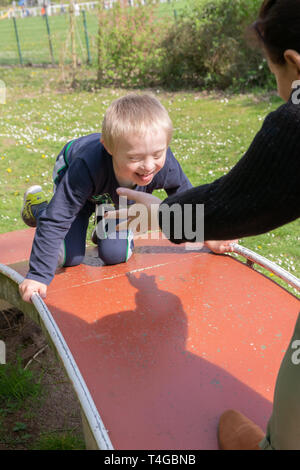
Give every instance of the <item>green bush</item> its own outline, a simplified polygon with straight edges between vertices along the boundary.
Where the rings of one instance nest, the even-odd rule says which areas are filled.
[[[146,6],[141,4],[132,8],[123,8],[117,2],[111,10],[100,11],[99,34],[99,63],[98,76],[100,84],[112,84],[125,87],[146,86],[152,86],[160,80],[160,71],[162,67],[162,59],[163,55],[161,51],[162,35],[162,30],[155,14],[156,4],[151,5],[149,1]]]
[[[164,82],[176,86],[188,85],[195,86],[215,87],[223,89],[230,87],[245,89],[256,86],[273,87],[274,82],[267,65],[266,61],[257,49],[251,46],[246,33],[252,23],[256,19],[262,0],[199,0],[193,2],[192,6],[181,14],[176,23],[170,30],[163,44],[165,55]]]
[[[175,21],[165,17],[159,17],[157,3],[148,0],[146,7],[141,4],[133,8],[123,8],[116,4],[113,9],[100,11],[99,42],[99,61],[98,78],[101,85],[113,85],[126,87],[163,85],[169,88],[195,87],[204,88],[232,89],[236,91],[244,91],[254,87],[274,88],[275,80],[270,72],[266,61],[258,47],[253,47],[249,38],[250,26],[257,17],[262,0],[190,0]]]
[[[11,2],[12,4],[11,0],[0,0],[0,9],[2,8],[6,8],[11,7]]]

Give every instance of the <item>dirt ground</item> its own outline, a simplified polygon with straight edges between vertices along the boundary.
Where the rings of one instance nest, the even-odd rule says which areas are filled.
[[[33,372],[35,380],[41,380],[42,387],[38,397],[27,399],[20,409],[6,408],[0,396],[0,450],[24,450],[34,448],[35,444],[41,436],[49,435],[61,435],[70,434],[82,441],[84,447],[84,439],[82,430],[80,408],[77,398],[63,368],[57,359],[54,353],[47,344],[45,337],[41,329],[31,320],[23,315],[24,314],[13,307],[0,311],[0,339],[5,342],[6,350],[6,363],[10,362],[14,363],[20,358],[23,367],[29,369]]]

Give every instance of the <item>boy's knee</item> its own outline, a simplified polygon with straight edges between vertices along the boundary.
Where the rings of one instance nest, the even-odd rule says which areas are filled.
[[[66,245],[64,241],[61,245],[59,252],[58,261],[57,267],[69,267],[76,266],[81,264],[84,258],[84,254],[75,254],[71,252],[66,249]]]
[[[77,266],[83,263],[84,255],[75,255],[73,256],[66,257],[66,258],[62,266],[65,267],[70,267]]]
[[[102,240],[98,240],[98,252],[99,256],[103,261],[107,265],[113,265],[123,263],[127,261],[131,256],[133,251],[134,245],[133,236],[132,232],[128,231],[124,232],[124,231],[117,234],[110,234],[107,238]]]

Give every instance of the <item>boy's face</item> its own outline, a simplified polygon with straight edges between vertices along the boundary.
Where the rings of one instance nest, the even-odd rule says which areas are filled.
[[[113,152],[109,152],[112,156],[113,166],[116,178],[120,185],[125,187],[144,186],[150,184],[153,178],[160,170],[164,165],[166,157],[167,147],[167,138],[165,130],[148,130],[145,135],[130,135],[125,138],[121,138],[118,142]]]

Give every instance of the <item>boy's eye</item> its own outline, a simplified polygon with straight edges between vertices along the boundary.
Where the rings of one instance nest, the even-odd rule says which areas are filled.
[[[163,154],[164,153],[157,153],[159,154],[154,154],[154,159],[158,159],[162,158]]]
[[[144,159],[139,156],[130,156],[129,159],[129,161],[134,162],[139,162],[143,160]],[[154,154],[153,155],[153,159],[157,160],[162,158],[163,154],[162,152]]]

